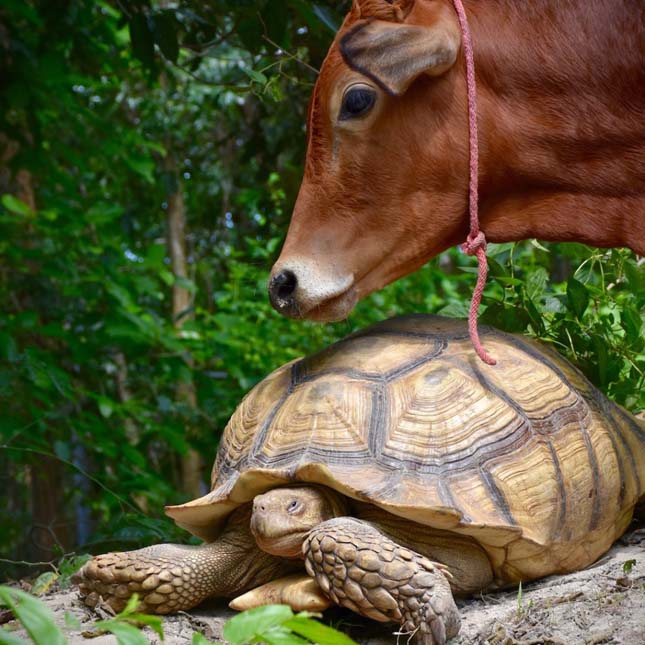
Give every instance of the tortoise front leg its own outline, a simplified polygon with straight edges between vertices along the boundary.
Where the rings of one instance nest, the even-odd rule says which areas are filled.
[[[249,531],[250,505],[235,511],[229,518],[226,529],[215,542],[199,546],[160,544],[133,551],[110,553],[95,557],[82,568],[75,578],[83,601],[89,606],[96,606],[100,598],[117,611],[121,611],[133,593],[139,593],[141,610],[156,615],[191,609],[209,597],[231,597],[293,571],[297,564],[261,551]]]
[[[445,567],[399,545],[368,523],[348,517],[327,520],[311,530],[303,546],[306,570],[333,601],[364,616],[383,622],[394,621],[400,623],[402,631],[415,635],[415,642],[421,645],[441,645],[459,632],[460,620],[448,581]]]

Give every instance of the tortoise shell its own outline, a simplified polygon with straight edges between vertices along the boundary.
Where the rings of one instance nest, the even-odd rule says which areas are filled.
[[[212,492],[185,505],[166,508],[169,515],[190,532],[209,541],[215,538],[226,515],[237,506],[275,486],[304,482],[320,484],[416,523],[472,536],[486,549],[500,579],[510,581],[577,569],[597,559],[626,528],[645,483],[645,426],[601,394],[574,367],[556,353],[527,339],[481,327],[482,343],[497,360],[496,366],[486,365],[474,354],[465,322],[425,315],[412,315],[384,321],[352,335],[322,351],[277,369],[248,393],[234,413],[223,434],[212,475]]]

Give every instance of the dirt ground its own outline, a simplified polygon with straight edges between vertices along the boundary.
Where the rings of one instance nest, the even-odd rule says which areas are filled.
[[[586,570],[565,576],[556,576],[525,585],[519,602],[517,590],[492,594],[460,602],[462,625],[459,635],[451,641],[451,645],[598,645],[602,644],[645,645],[645,528],[626,535],[599,561]],[[168,618],[164,621],[165,645],[190,645],[194,631],[200,632],[211,641],[221,641],[222,624],[234,613],[221,602]],[[44,598],[61,626],[65,626],[65,613],[71,614],[81,621],[81,629],[66,629],[70,645],[115,645],[116,639],[110,635],[100,635],[89,638],[96,615],[80,604],[75,589],[53,592]],[[366,622],[350,612],[337,610],[325,615],[329,622],[347,633],[362,645],[387,645],[406,642],[406,637],[394,635],[395,627]],[[162,643],[156,634],[146,631],[150,643],[156,645]],[[109,617],[104,611],[99,617]]]

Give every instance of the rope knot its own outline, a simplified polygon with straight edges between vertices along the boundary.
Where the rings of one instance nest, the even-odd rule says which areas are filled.
[[[487,243],[486,238],[482,230],[475,235],[471,232],[462,246],[463,250],[467,255],[472,256],[477,255],[478,250],[481,249],[485,252],[487,247]]]

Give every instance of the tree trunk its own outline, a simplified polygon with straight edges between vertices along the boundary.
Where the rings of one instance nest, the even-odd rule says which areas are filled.
[[[186,213],[181,180],[175,162],[169,149],[164,165],[165,170],[171,177],[172,191],[167,200],[167,246],[173,274],[177,278],[188,279],[186,256],[186,238],[185,233]],[[191,447],[181,458],[181,487],[183,492],[195,497],[202,494],[201,477],[202,461],[199,453]],[[192,319],[192,299],[189,290],[176,280],[172,288],[172,318],[175,328],[179,331],[186,322]],[[188,383],[180,382],[176,388],[176,399],[192,408],[197,408],[197,398],[193,381]],[[189,438],[192,433],[190,426],[185,430]],[[188,357],[186,361],[192,369],[192,360]]]
[[[31,495],[32,528],[30,538],[30,557],[43,561],[57,557],[68,550],[72,542],[72,532],[65,501],[64,469],[60,461],[54,457],[40,456],[29,468],[29,476]],[[19,169],[9,181],[12,191],[18,199],[27,204],[32,210],[36,211],[36,202],[34,184],[32,173],[25,169]],[[19,145],[6,145],[4,159],[7,164],[18,151]],[[46,432],[45,437],[51,441],[51,435]]]
[[[37,463],[31,464],[30,471],[32,506],[32,528],[30,537],[31,551],[29,555],[38,561],[48,561],[58,557],[68,550],[72,541],[69,521],[65,512],[63,492],[64,488],[64,474],[61,463],[58,459],[47,456],[40,456]]]

